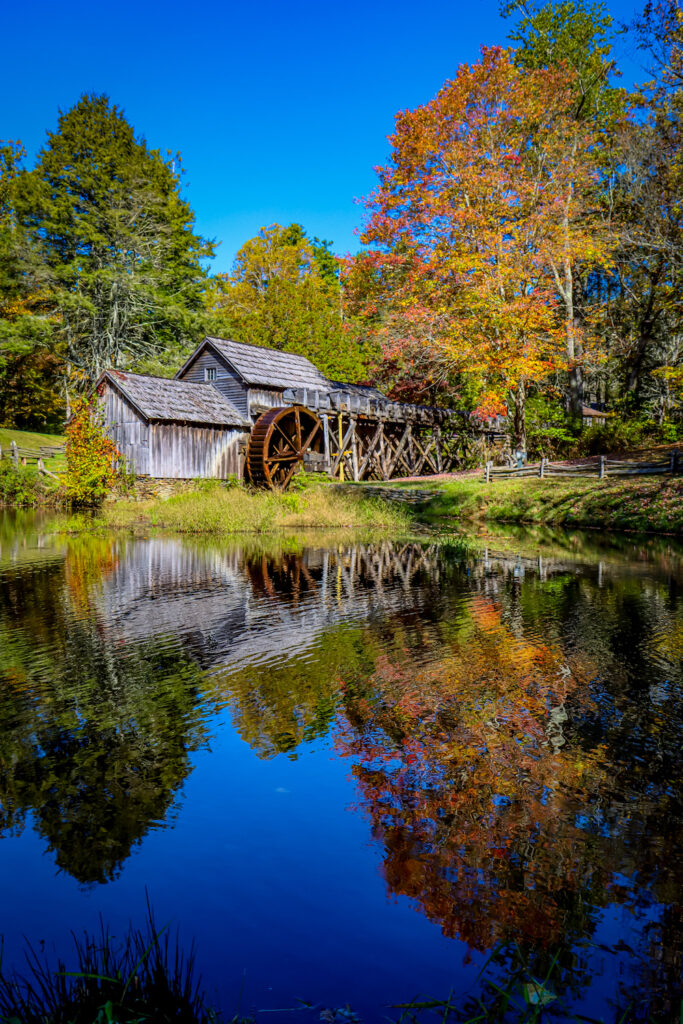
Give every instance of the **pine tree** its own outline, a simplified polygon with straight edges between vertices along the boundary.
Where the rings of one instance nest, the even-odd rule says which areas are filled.
[[[61,381],[63,365],[53,337],[54,320],[50,313],[51,299],[45,280],[39,252],[18,218],[16,209],[17,187],[21,179],[24,150],[19,142],[10,141],[0,144],[0,425],[46,429],[57,425],[61,419],[63,408],[63,392]]]
[[[91,380],[108,366],[137,366],[170,348],[178,348],[199,334],[204,272],[201,259],[213,255],[213,245],[195,234],[193,210],[181,196],[179,158],[167,159],[137,136],[121,110],[104,95],[84,95],[72,109],[59,115],[57,132],[49,132],[46,146],[40,151],[35,169],[22,175],[16,209],[35,244],[40,246],[57,317],[55,328],[69,366]]]

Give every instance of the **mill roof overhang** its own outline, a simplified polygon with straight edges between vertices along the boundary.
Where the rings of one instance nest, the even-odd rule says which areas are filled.
[[[180,377],[203,350],[208,346],[212,347],[237,373],[246,385],[281,390],[288,387],[317,389],[327,391],[331,389],[332,384],[313,363],[303,356],[259,346],[211,336],[207,336],[178,372],[176,378]]]
[[[210,384],[193,383],[172,379],[147,376],[116,370],[106,370],[96,383],[98,388],[104,380],[109,380],[147,421],[178,422],[207,426],[236,427],[251,428],[251,422],[242,415],[236,407]]]

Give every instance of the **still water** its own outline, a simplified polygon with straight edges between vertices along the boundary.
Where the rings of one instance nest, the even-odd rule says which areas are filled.
[[[462,999],[477,993],[477,976],[493,949],[503,962],[515,943],[537,978],[553,963],[554,1013],[607,1020],[677,1020],[681,997],[683,834],[683,550],[672,541],[507,531],[478,537],[473,545],[445,537],[406,543],[320,535],[239,544],[162,536],[64,536],[36,519],[6,515],[0,522],[0,920],[5,964],[22,962],[25,936],[45,951],[68,953],[70,930],[96,929],[100,914],[118,936],[145,916],[146,891],[159,920],[195,940],[205,988],[228,1014],[289,1008],[300,998],[329,1008],[349,1005],[367,1022],[398,1014],[386,1007],[421,995]]]

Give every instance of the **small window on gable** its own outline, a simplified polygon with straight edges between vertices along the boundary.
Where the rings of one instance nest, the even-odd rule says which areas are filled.
[[[204,379],[208,382],[216,380],[216,367],[206,367],[204,373]]]

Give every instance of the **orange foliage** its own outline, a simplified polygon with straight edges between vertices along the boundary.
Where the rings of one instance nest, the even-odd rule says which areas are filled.
[[[503,411],[508,400],[523,401],[523,389],[568,366],[565,311],[557,305],[565,271],[576,260],[605,262],[608,244],[586,206],[597,179],[596,154],[598,139],[590,125],[577,123],[573,115],[574,72],[565,67],[520,72],[504,49],[484,49],[479,64],[463,66],[428,105],[397,115],[391,163],[379,169],[379,186],[366,200],[369,216],[362,239],[376,248],[346,267],[348,285],[359,302],[358,309],[382,340],[387,361],[403,361],[405,371],[424,367],[430,378],[463,375],[475,391],[479,411],[485,415]]]
[[[438,664],[421,669],[411,662],[381,662],[372,681],[372,697],[347,695],[348,724],[337,737],[340,750],[355,761],[354,769],[376,837],[385,843],[385,876],[391,892],[415,899],[430,918],[439,922],[446,935],[459,936],[481,950],[514,937],[539,944],[554,943],[566,929],[567,892],[604,887],[603,877],[593,878],[593,861],[584,857],[585,834],[574,822],[582,810],[585,787],[594,790],[605,784],[599,749],[582,757],[572,752],[562,731],[565,701],[580,701],[583,677],[578,665],[568,666],[559,650],[516,637],[493,602],[480,597],[472,601],[472,634],[458,642]]]

